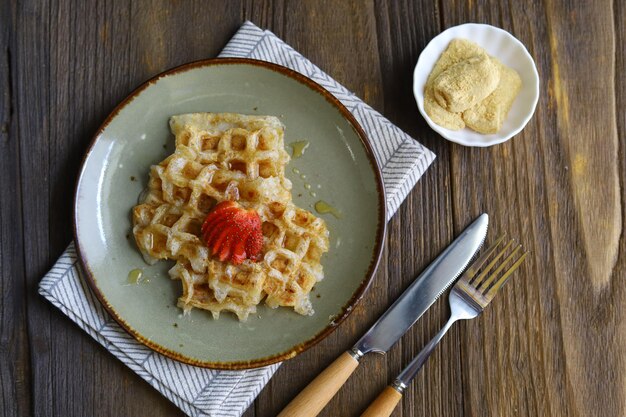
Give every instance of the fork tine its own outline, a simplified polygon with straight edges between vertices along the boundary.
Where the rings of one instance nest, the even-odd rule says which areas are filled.
[[[484,293],[489,287],[494,280],[500,273],[509,263],[512,260],[522,247],[520,243],[506,259],[500,263],[499,267],[486,279],[481,283],[480,287],[477,288],[479,292]]]
[[[514,240],[510,240],[505,246],[487,266],[475,280],[470,284],[478,289],[478,284],[480,284],[490,271],[509,248],[512,244]]]
[[[486,295],[486,298],[490,301],[496,294],[499,290],[506,282],[511,275],[522,263],[525,259],[529,252],[524,252],[521,256],[502,276],[491,288]]]
[[[471,282],[473,278],[480,269],[485,262],[490,258],[493,253],[504,239],[506,235],[504,234],[497,239],[495,243],[490,246],[483,255],[482,255],[470,266],[466,272],[463,277],[466,278],[467,282]]]

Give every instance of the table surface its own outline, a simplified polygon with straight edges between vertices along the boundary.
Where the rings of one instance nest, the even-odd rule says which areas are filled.
[[[626,3],[619,1],[572,2],[428,1],[116,1],[0,1],[0,283],[0,408],[5,416],[174,416],[182,413],[37,294],[37,284],[71,240],[73,186],[82,156],[97,128],[114,106],[141,82],[164,70],[190,61],[214,57],[246,19],[271,30],[434,152],[438,157],[391,221],[385,254],[370,290],[351,316],[334,333],[308,351],[285,363],[244,416],[274,416],[292,397],[364,332],[428,263],[480,212],[491,214],[491,237],[506,231],[533,251],[528,260],[482,318],[455,325],[408,390],[395,416],[626,416],[626,240],[625,233],[626,123],[625,42]],[[430,129],[418,113],[411,91],[412,69],[427,42],[447,27],[468,22],[488,23],[510,31],[525,44],[536,61],[541,81],[541,94],[535,116],[520,135],[505,144],[485,149],[474,149],[448,143]],[[448,318],[448,303],[440,299],[386,356],[368,356],[347,384],[321,415],[325,416],[357,416]]]

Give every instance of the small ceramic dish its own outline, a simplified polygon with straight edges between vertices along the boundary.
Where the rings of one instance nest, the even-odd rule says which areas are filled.
[[[522,130],[534,113],[539,98],[539,76],[534,62],[524,45],[507,31],[485,24],[464,24],[447,29],[432,40],[420,55],[414,71],[413,91],[420,112],[432,129],[448,140],[465,146],[484,147],[505,142]],[[500,131],[495,134],[482,134],[467,128],[455,131],[444,128],[432,121],[424,109],[424,89],[429,75],[440,56],[452,40],[457,38],[463,38],[476,43],[486,50],[488,54],[499,59],[502,63],[516,70],[522,79],[522,89],[516,98],[508,115]]]
[[[84,159],[75,195],[75,237],[88,284],[113,318],[136,339],[157,352],[189,364],[218,369],[242,369],[263,366],[293,357],[327,336],[350,312],[368,287],[381,255],[386,229],[385,198],[381,175],[364,132],[351,114],[338,100],[316,83],[289,69],[270,63],[248,59],[215,59],[188,64],[160,74],[137,89],[116,108],[100,127]],[[223,313],[219,320],[213,320],[209,312],[195,309],[185,316],[175,304],[182,291],[180,281],[171,281],[167,272],[173,262],[160,261],[151,266],[145,263],[133,240],[130,212],[147,183],[149,168],[171,154],[174,147],[168,124],[169,116],[192,112],[229,112],[278,116],[286,126],[285,144],[306,139],[310,144],[303,156],[290,162],[285,173],[293,183],[293,200],[298,206],[313,211],[315,201],[325,200],[344,214],[339,220],[329,214],[319,214],[326,222],[330,231],[331,250],[321,258],[326,278],[316,285],[311,297],[315,312],[314,316],[302,316],[287,308],[270,309],[262,304],[246,322],[240,322],[231,314]],[[129,272],[141,268],[146,281],[136,284],[129,283]]]

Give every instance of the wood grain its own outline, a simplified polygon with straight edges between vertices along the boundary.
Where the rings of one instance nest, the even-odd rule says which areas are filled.
[[[275,416],[293,397],[365,331],[415,277],[472,219],[485,210],[491,215],[491,236],[507,230],[533,252],[530,258],[482,317],[453,328],[404,395],[393,416],[626,416],[626,192],[626,83],[623,76],[626,65],[626,5],[618,0],[593,2],[553,0],[531,2],[403,0],[327,1],[263,0],[204,1],[56,0],[0,1],[0,382],[0,408],[5,416],[182,416],[181,412],[36,294],[37,283],[70,241],[73,186],[82,156],[95,130],[113,107],[141,82],[161,71],[186,62],[215,56],[245,19],[273,31],[435,153],[438,157],[391,221],[385,255],[370,292],[337,331],[311,349],[283,365],[244,416]],[[435,134],[418,114],[411,91],[412,70],[422,48],[444,28],[467,22],[482,22],[505,28],[522,41],[535,59],[541,79],[541,94],[535,117],[513,141],[487,149],[471,149],[448,143]],[[320,416],[358,416],[448,318],[447,301],[440,299],[386,356],[368,356]]]
[[[0,189],[2,193],[0,200],[0,407],[6,416],[15,416],[28,415],[30,411],[31,382],[29,377],[28,342],[26,321],[25,286],[23,265],[24,253],[24,244],[22,228],[22,201],[20,193],[19,164],[20,143],[15,139],[16,125],[15,103],[13,91],[14,58],[11,54],[12,15],[13,11],[8,3],[4,2],[0,4]]]

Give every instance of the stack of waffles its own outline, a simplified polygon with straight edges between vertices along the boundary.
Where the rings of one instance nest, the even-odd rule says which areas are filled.
[[[289,156],[284,149],[284,127],[278,118],[270,116],[254,116],[226,113],[196,113],[170,117],[170,128],[175,137],[176,151],[160,163],[151,167],[149,183],[141,204],[133,208],[133,235],[148,264],[164,258],[177,262],[169,272],[171,277],[182,281],[183,293],[177,304],[187,313],[194,307],[210,311],[217,320],[222,311],[233,312],[242,322],[256,311],[256,307],[263,299],[269,307],[287,306],[304,315],[314,314],[310,299],[310,290],[324,276],[320,259],[328,249],[328,230],[323,220],[306,210],[296,207],[292,201],[290,181],[284,175]],[[260,261],[246,260],[238,266],[214,259],[201,237],[201,226],[207,215],[216,204],[226,200],[234,200],[247,209],[254,209],[262,219],[263,247]]]

